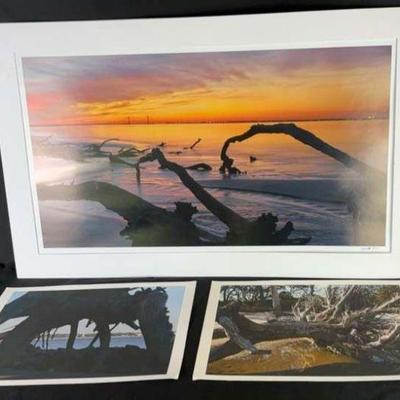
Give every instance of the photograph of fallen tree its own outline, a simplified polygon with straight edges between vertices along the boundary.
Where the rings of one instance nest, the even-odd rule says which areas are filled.
[[[31,172],[36,189],[41,242],[44,248],[179,246],[386,246],[388,176],[391,172],[389,157],[391,98],[391,45],[370,46],[194,53],[98,56],[39,57],[23,58],[22,63],[29,124],[28,152],[32,152]]]
[[[169,365],[185,288],[181,287],[135,287],[93,289],[26,291],[20,290],[13,293],[0,313],[0,385],[2,380],[59,379],[117,377],[129,377],[167,374]]]
[[[363,285],[359,284],[327,283],[322,281],[307,285],[287,284],[267,285],[261,284],[247,285],[221,286],[219,293],[219,301],[214,325],[211,346],[206,370],[206,374],[213,375],[311,377],[325,376],[340,377],[400,375],[400,286],[396,284]]]

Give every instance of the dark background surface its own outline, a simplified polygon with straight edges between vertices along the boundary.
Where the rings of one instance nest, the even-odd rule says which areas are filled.
[[[181,375],[179,381],[156,381],[91,385],[51,386],[0,388],[0,400],[41,399],[73,400],[88,399],[130,399],[134,400],[189,399],[216,399],[325,400],[400,400],[400,382],[328,383],[281,383],[192,381],[191,379],[211,278],[200,278],[198,282]],[[0,22],[50,21],[166,17],[222,15],[338,9],[400,6],[400,0],[263,0],[143,0],[0,0]],[[17,280],[14,272],[12,248],[2,171],[0,166],[0,292],[6,286],[30,286],[58,284],[110,282],[120,282],[125,280]]]

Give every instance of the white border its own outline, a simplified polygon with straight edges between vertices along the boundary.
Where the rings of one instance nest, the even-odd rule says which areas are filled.
[[[348,277],[392,278],[400,276],[400,271],[395,267],[400,261],[400,231],[390,229],[400,223],[400,216],[397,208],[399,188],[395,159],[400,156],[400,150],[393,146],[393,133],[389,139],[388,178],[393,167],[393,181],[388,183],[388,219],[392,203],[391,223],[387,223],[386,245],[377,247],[332,246],[301,246],[289,247],[253,246],[221,247],[101,248],[69,249],[43,249],[34,216],[37,211],[35,187],[31,185],[28,160],[24,151],[27,127],[21,115],[26,115],[25,99],[21,102],[19,90],[24,88],[17,79],[17,67],[20,56],[55,56],[109,54],[136,54],[296,48],[389,44],[393,45],[391,106],[390,131],[394,133],[394,124],[400,114],[394,103],[395,96],[396,54],[394,44],[400,36],[400,9],[372,9],[246,16],[120,21],[6,24],[0,25],[0,37],[7,40],[0,44],[0,55],[4,61],[0,68],[0,80],[3,89],[0,98],[0,118],[3,122],[0,131],[1,145],[14,249],[18,276],[22,278],[140,276],[201,276],[215,274],[223,276],[243,274],[257,276]],[[349,267],[362,264],[364,268]],[[375,269],[377,261],[382,268]]]
[[[107,284],[71,285],[27,287],[20,287],[16,288],[12,287],[6,288],[0,297],[0,315],[2,310],[7,303],[13,293],[20,292],[43,291],[80,290],[92,290],[112,288],[147,287],[154,287],[158,286],[169,287],[184,287],[184,293],[179,314],[178,323],[176,329],[174,342],[169,364],[166,374],[158,374],[123,376],[76,378],[44,379],[0,379],[0,386],[13,386],[67,384],[78,384],[101,383],[171,379],[178,379],[182,363],[191,312],[196,285],[196,281],[186,282],[139,282]]]
[[[396,281],[382,280],[378,281],[358,280],[347,281],[339,280],[319,280],[313,281],[297,280],[274,280],[270,281],[256,280],[251,281],[213,281],[211,287],[199,345],[193,375],[194,380],[238,381],[293,381],[312,382],[335,381],[339,382],[352,381],[379,381],[400,380],[400,375],[381,375],[377,376],[373,375],[351,376],[291,376],[290,374],[284,375],[226,375],[208,374],[207,369],[210,350],[221,289],[222,286],[231,285],[272,285],[324,285],[328,284],[345,285],[351,284],[362,285],[400,285],[400,281]]]

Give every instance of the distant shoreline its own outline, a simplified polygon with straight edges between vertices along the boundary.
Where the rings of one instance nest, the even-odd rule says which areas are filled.
[[[142,335],[127,333],[121,333],[123,334],[115,333],[117,334],[112,334],[112,337],[143,337]],[[60,339],[67,339],[69,336],[69,334],[56,334],[49,340]],[[91,339],[95,337],[97,335],[95,334],[88,334],[86,335],[77,335],[76,339],[84,339],[89,338]]]
[[[378,120],[380,121],[389,119],[389,117],[376,117],[372,118],[364,117],[358,118],[316,118],[284,120],[256,120],[210,121],[173,121],[143,122],[138,121],[136,122],[122,122],[122,121],[95,123],[80,123],[58,124],[32,124],[29,126],[33,128],[52,127],[83,126],[95,126],[114,125],[131,126],[140,125],[138,126],[147,125],[184,125],[207,124],[239,124],[248,123],[259,124],[282,123],[305,122],[319,122],[342,121],[371,121]]]

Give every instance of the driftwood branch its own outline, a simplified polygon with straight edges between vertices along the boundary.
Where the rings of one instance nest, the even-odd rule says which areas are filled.
[[[366,347],[378,348],[397,340],[400,334],[400,324],[396,323],[393,328],[388,330],[387,332],[380,336],[378,338],[376,341],[368,343]]]
[[[160,165],[161,168],[170,170],[178,175],[182,182],[206,208],[230,228],[236,231],[240,231],[247,226],[249,222],[229,208],[224,205],[217,200],[189,175],[185,168],[176,163],[167,160],[161,150],[156,148],[149,153],[138,160],[137,164],[138,166],[146,162],[157,161]]]
[[[130,146],[127,148],[124,147],[119,150],[117,154],[118,157],[135,157],[146,152],[146,151],[150,150],[150,148],[140,149],[134,146]]]
[[[242,142],[258,134],[285,134],[290,136],[304,144],[311,147],[336,160],[346,167],[353,169],[364,175],[383,175],[382,173],[322,140],[312,133],[299,127],[294,124],[282,123],[269,125],[259,124],[254,125],[247,131],[242,134],[231,137],[226,140],[221,150],[220,156],[222,163],[220,170],[221,173],[235,174],[240,173],[240,170],[233,166],[234,160],[228,156],[227,152],[231,143]]]
[[[278,230],[277,227],[278,218],[271,214],[263,214],[254,221],[250,221],[244,218],[231,209],[220,202],[215,198],[190,176],[185,167],[166,159],[164,155],[160,149],[156,148],[149,153],[138,160],[136,168],[138,180],[140,183],[140,164],[145,162],[158,161],[161,168],[169,170],[177,174],[181,181],[206,208],[230,229],[227,238],[227,244],[247,244],[251,245],[260,244],[264,244],[279,245],[284,244],[288,245],[292,244],[301,245],[308,242],[310,238],[289,239],[289,236],[292,232],[294,228],[292,222],[287,222],[282,229]]]
[[[98,144],[90,144],[86,146],[85,151],[86,155],[91,157],[102,156],[109,153],[104,152],[102,149],[103,146],[108,143],[112,141],[116,141],[120,140],[117,138],[110,138],[105,140]]]
[[[94,146],[97,146],[98,150],[102,150],[101,149],[105,144],[110,142],[113,141],[119,141],[119,139],[117,138],[111,138],[104,140],[104,141],[97,145]]]
[[[338,316],[339,314],[343,313],[344,307],[345,309],[346,302],[352,294],[353,294],[357,287],[356,285],[351,285],[344,294],[339,300],[333,308],[332,306],[332,314],[329,319],[330,321],[335,320]]]
[[[187,166],[184,168],[188,170],[205,171],[211,171],[212,169],[212,168],[209,164],[203,163],[196,163],[198,164],[189,165],[191,166]]]
[[[200,143],[202,139],[200,138],[198,138],[192,145],[188,147],[184,147],[185,150],[188,149],[192,150]]]

